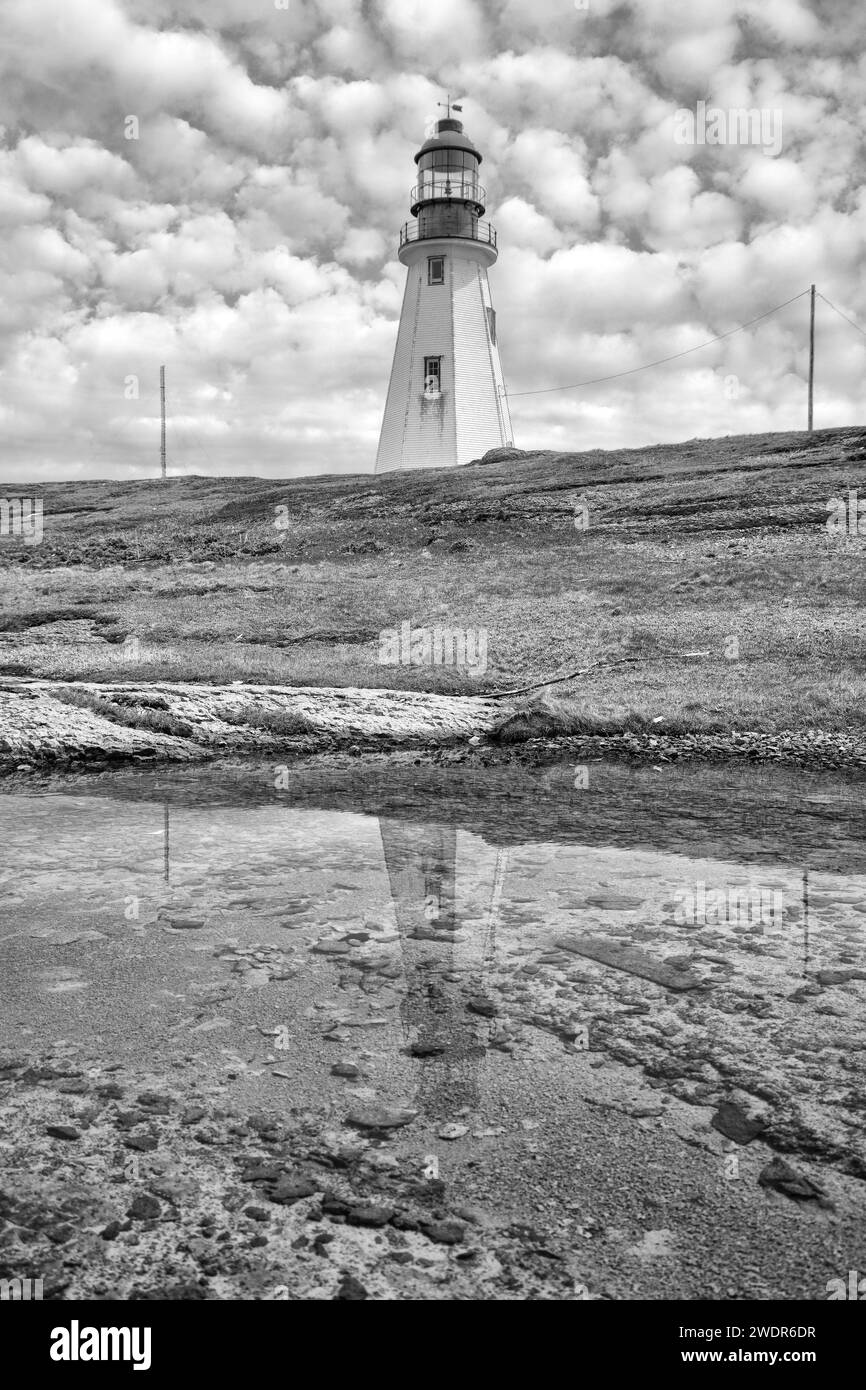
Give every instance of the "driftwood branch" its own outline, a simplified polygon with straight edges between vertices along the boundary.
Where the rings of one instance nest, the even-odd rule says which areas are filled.
[[[612,661],[601,661],[576,670],[519,688],[484,693],[484,698],[495,699],[519,695],[568,681],[601,669],[608,669],[623,664],[631,664],[653,660],[655,657],[663,655],[684,658],[695,658],[711,656],[711,651],[680,652],[662,649],[651,656],[622,657]]]

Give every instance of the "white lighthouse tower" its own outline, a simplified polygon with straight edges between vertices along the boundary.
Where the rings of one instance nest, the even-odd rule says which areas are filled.
[[[408,273],[375,471],[440,467],[466,463],[494,447],[511,444],[512,436],[487,270],[498,258],[495,229],[483,220],[486,193],[477,176],[482,157],[463,131],[462,122],[452,117],[450,102],[447,117],[436,122],[435,132],[415,155],[418,181],[410,196],[412,218],[401,228],[399,256]]]

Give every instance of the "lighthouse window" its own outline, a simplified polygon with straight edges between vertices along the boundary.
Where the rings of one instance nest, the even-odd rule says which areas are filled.
[[[444,257],[430,257],[428,260],[428,283],[432,285],[437,284],[443,284],[445,279],[444,270]]]
[[[496,314],[493,308],[488,306],[486,310],[487,314],[489,334],[491,342],[495,347],[496,343]]]
[[[478,158],[472,152],[448,148],[429,151],[422,156],[419,161],[419,169],[467,169],[476,171],[478,166]]]
[[[441,357],[424,357],[424,390],[428,393],[438,393],[441,388]]]

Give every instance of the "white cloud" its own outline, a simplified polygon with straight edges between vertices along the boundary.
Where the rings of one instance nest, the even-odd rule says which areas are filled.
[[[807,288],[812,281],[865,328],[866,161],[861,134],[866,75],[851,14],[794,0],[593,0],[584,12],[566,0],[438,0],[292,0],[287,9],[233,0],[19,0],[4,0],[4,39],[0,49],[0,337],[6,474],[126,473],[154,469],[158,366],[167,363],[176,468],[295,473],[371,468],[406,275],[395,252],[416,172],[412,157],[446,92],[463,97],[466,128],[478,145],[501,257],[490,273],[506,377],[513,392],[610,376],[704,342]],[[576,448],[802,425],[806,299],[679,362],[575,391],[512,398],[518,442]],[[845,424],[860,415],[866,342],[821,303],[818,420]],[[761,108],[782,114],[782,150],[774,159],[753,145],[683,146],[673,139],[675,111],[701,99],[724,109]],[[132,374],[142,382],[139,400],[125,400],[122,383]],[[742,385],[734,400],[722,388],[733,373]],[[126,139],[128,116],[138,119],[137,139]]]
[[[795,221],[812,212],[816,201],[816,190],[801,168],[792,159],[767,159],[760,156],[754,158],[739,183],[738,188],[742,197],[757,205],[760,210],[779,218]]]
[[[463,58],[477,55],[482,49],[485,29],[480,6],[473,0],[411,0],[378,0],[372,7],[388,38],[403,57],[426,62],[434,52],[439,63],[458,62]]]
[[[531,204],[520,198],[509,198],[497,209],[496,224],[498,236],[506,247],[530,248],[542,256],[564,244],[563,234],[548,217],[544,216]]]
[[[37,136],[27,136],[20,141],[15,152],[22,176],[33,190],[62,198],[72,200],[84,190],[95,186],[117,192],[131,192],[135,183],[134,173],[125,161],[91,141],[61,142],[53,146]]]
[[[386,238],[374,228],[362,228],[358,227],[350,230],[337,253],[338,260],[347,264],[360,267],[381,261],[387,249]]]
[[[574,141],[557,132],[546,130],[534,130],[520,133],[506,153],[504,163],[510,173],[523,182],[536,196],[534,200],[547,213],[566,225],[574,225],[587,230],[597,226],[599,214],[598,201],[591,189],[585,171],[585,157]]]

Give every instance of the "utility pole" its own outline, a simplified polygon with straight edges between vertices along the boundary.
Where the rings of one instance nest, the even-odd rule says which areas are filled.
[[[165,482],[165,368],[160,366],[160,418],[161,422],[160,441],[160,467],[163,474],[163,482]],[[809,431],[812,426],[812,407],[809,407]]]
[[[808,880],[808,870],[804,868],[802,893],[803,909],[803,946],[804,950],[803,973],[804,977],[808,975],[809,957],[809,903]]]
[[[812,283],[810,295],[810,344],[808,398],[808,421],[807,428],[808,432],[813,432],[813,408],[814,374],[815,336],[815,303],[816,287]]]

